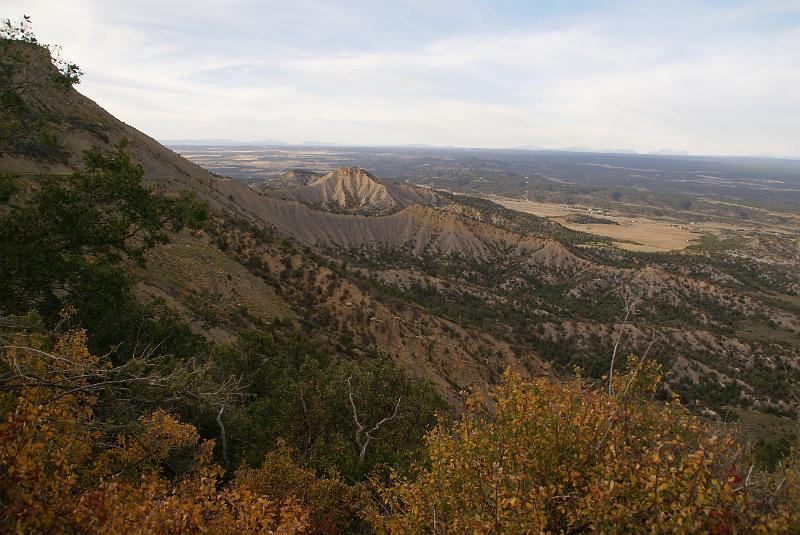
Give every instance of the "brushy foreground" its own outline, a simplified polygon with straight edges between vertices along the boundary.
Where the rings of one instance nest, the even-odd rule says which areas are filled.
[[[222,469],[212,462],[213,441],[200,441],[196,429],[159,410],[139,418],[135,431],[112,435],[92,409],[97,398],[88,382],[76,378],[82,374],[93,376],[102,366],[98,359],[87,351],[84,331],[76,331],[59,340],[50,354],[31,348],[9,347],[5,350],[3,367],[12,370],[26,370],[21,380],[29,385],[2,394],[3,417],[0,426],[0,531],[12,533],[95,533],[99,534],[132,533],[152,534],[193,533],[300,533],[307,527],[307,515],[295,500],[274,501],[253,492],[235,480],[225,485],[221,485]],[[176,452],[192,451],[184,469],[175,466]],[[169,478],[168,470],[182,474]],[[68,391],[59,387],[63,384],[72,385]]]
[[[737,439],[735,428],[693,416],[676,400],[666,403],[650,399],[660,379],[657,365],[631,361],[628,373],[615,378],[613,393],[596,389],[580,377],[558,384],[545,379],[524,380],[509,370],[487,404],[475,396],[455,423],[441,422],[427,435],[427,459],[407,476],[375,477],[369,492],[363,484],[350,485],[334,476],[322,478],[293,462],[290,452],[278,448],[260,468],[241,469],[227,482],[222,468],[213,462],[213,441],[202,441],[195,428],[158,409],[141,415],[134,426],[115,431],[94,411],[99,386],[80,377],[100,377],[105,364],[87,351],[84,331],[67,332],[46,352],[31,346],[9,345],[4,349],[2,367],[7,380],[0,404],[0,531],[19,533],[136,533],[159,534],[198,533],[335,533],[346,517],[359,516],[366,522],[359,530],[391,533],[791,533],[800,527],[800,471],[794,454],[775,471],[767,474],[753,468],[747,448]]]
[[[526,380],[507,372],[504,383],[494,391],[491,412],[475,398],[455,425],[440,424],[428,435],[429,466],[419,468],[412,479],[400,478],[378,490],[379,502],[369,515],[378,531],[393,533],[763,533],[797,532],[800,527],[800,476],[796,454],[772,475],[754,470],[747,450],[737,439],[734,428],[692,416],[676,399],[669,403],[648,400],[659,381],[658,365],[631,361],[628,374],[616,378],[614,394],[592,388],[581,377],[559,385],[544,379]]]

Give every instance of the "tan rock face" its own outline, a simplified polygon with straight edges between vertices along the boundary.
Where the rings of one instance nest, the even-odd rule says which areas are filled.
[[[363,211],[386,212],[397,208],[399,203],[392,198],[385,185],[379,183],[375,177],[360,168],[339,168],[317,180],[303,191],[304,197],[313,203],[323,206],[331,206],[354,212]]]
[[[387,215],[413,204],[422,204],[434,207],[443,203],[434,192],[426,188],[381,182],[369,172],[356,167],[342,167],[323,175],[312,176],[304,172],[291,171],[272,183],[277,188],[268,193],[277,198],[295,200],[315,208],[333,212],[366,215]],[[281,184],[299,183],[304,181],[306,185],[300,185],[281,188]]]

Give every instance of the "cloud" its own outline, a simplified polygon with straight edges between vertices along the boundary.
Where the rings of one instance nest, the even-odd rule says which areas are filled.
[[[422,2],[329,2],[305,0],[293,4],[228,0],[201,5],[187,2],[109,2],[28,0],[24,3],[4,2],[4,12],[32,13],[36,31],[47,41],[63,43],[65,53],[87,71],[81,90],[122,119],[159,138],[224,137],[243,139],[271,138],[292,141],[323,139],[347,143],[391,144],[410,143],[498,147],[523,145],[628,148],[645,151],[666,147],[696,153],[737,154],[767,153],[797,155],[800,150],[800,133],[792,118],[800,115],[800,1],[617,3],[615,9],[565,2],[570,8],[543,13],[533,9],[504,10],[490,3]]]

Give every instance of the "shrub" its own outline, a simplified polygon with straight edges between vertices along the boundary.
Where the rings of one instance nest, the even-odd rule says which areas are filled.
[[[492,395],[493,411],[488,411],[474,398],[461,418],[452,427],[441,424],[428,435],[429,466],[419,467],[412,478],[396,477],[390,485],[376,487],[378,502],[367,516],[377,530],[389,533],[556,533],[579,532],[629,533],[636,532],[731,533],[748,531],[787,532],[800,526],[798,464],[793,462],[778,475],[753,477],[746,450],[726,431],[687,413],[676,400],[665,404],[648,399],[658,378],[654,364],[616,378],[618,395],[594,389],[581,377],[558,385],[544,379],[524,380],[509,371]]]
[[[11,346],[3,353],[0,369],[22,369],[26,372],[2,383],[0,434],[0,523],[5,531],[19,533],[119,533],[133,529],[135,533],[170,534],[198,532],[225,533],[300,533],[307,527],[306,514],[291,496],[274,502],[235,481],[219,488],[223,469],[211,462],[214,441],[200,441],[196,429],[159,410],[139,417],[138,424],[127,429],[112,431],[94,413],[98,389],[79,377],[103,372],[104,363],[87,351],[84,331],[76,331],[58,340],[52,352]],[[167,466],[185,466],[181,473],[169,478]]]

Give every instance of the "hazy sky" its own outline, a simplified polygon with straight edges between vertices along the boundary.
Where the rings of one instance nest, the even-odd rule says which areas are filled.
[[[159,139],[190,138],[274,139],[292,142],[318,140],[359,144],[426,144],[493,147],[524,146],[686,150],[691,153],[800,155],[800,0],[706,1],[449,1],[222,0],[210,3],[199,0],[0,0],[0,16],[15,18],[29,13],[40,40],[62,44],[65,56],[81,65],[86,74],[79,89],[121,119]]]

